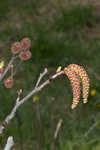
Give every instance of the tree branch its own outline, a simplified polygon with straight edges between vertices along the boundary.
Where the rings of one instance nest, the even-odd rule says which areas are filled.
[[[9,62],[7,67],[6,68],[4,72],[0,77],[0,82],[2,80],[10,68],[14,61],[18,56],[12,56],[11,60]]]
[[[16,112],[18,108],[32,96],[36,93],[40,91],[46,86],[51,83],[51,81],[55,79],[59,76],[65,73],[64,72],[64,71],[59,72],[55,74],[52,76],[42,84],[39,86],[37,85],[39,84],[41,80],[47,72],[47,69],[45,69],[43,73],[40,74],[40,77],[39,77],[35,87],[29,94],[19,101],[19,98],[17,98],[16,103],[10,114],[8,115],[0,126],[0,135],[2,135],[3,131],[5,128],[14,117]]]
[[[37,88],[40,82],[44,75],[45,76],[46,75],[48,71],[46,67],[43,73],[40,73],[40,75],[37,81],[35,88]]]
[[[11,136],[9,137],[8,138],[7,143],[4,149],[5,150],[11,150],[11,148],[12,148],[14,144],[13,137]]]
[[[64,120],[60,119],[57,125],[56,130],[54,134],[54,139],[56,140],[60,129],[63,121]]]

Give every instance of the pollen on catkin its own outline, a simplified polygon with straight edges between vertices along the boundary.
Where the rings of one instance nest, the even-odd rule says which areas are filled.
[[[90,87],[89,78],[87,72],[85,71],[83,67],[76,64],[70,64],[68,67],[69,69],[73,71],[79,76],[82,81],[83,91],[83,103],[87,103],[88,99],[89,91],[89,85]]]
[[[74,109],[77,105],[79,103],[80,97],[80,80],[77,76],[76,73],[68,68],[64,68],[64,72],[67,76],[71,83],[73,92],[73,100],[71,108]]]

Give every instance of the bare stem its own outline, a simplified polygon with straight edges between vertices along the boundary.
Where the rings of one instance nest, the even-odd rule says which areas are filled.
[[[5,150],[11,150],[11,148],[12,148],[14,144],[13,137],[11,136],[9,137],[8,138],[7,143],[4,149]]]
[[[0,82],[2,80],[10,68],[14,61],[18,56],[12,56],[11,60],[9,62],[7,67],[6,68],[4,72],[0,77]]]
[[[35,88],[37,88],[40,82],[44,75],[45,76],[46,75],[48,71],[46,67],[43,73],[40,73],[40,75],[37,81]]]
[[[60,119],[57,125],[54,135],[54,139],[56,140],[60,129],[63,121],[64,120]]]
[[[53,141],[51,145],[51,150],[55,150],[56,148],[56,140],[58,136],[60,129],[62,125],[63,120],[61,119],[60,118],[57,124],[55,132],[54,131]]]
[[[0,135],[2,135],[3,131],[5,128],[14,117],[16,112],[18,108],[32,96],[36,93],[40,91],[46,86],[50,84],[52,80],[53,80],[59,76],[65,73],[64,72],[64,71],[59,72],[50,77],[50,78],[43,83],[39,86],[37,85],[41,82],[40,81],[47,72],[47,70],[46,68],[42,74],[41,73],[39,79],[37,80],[39,80],[36,85],[36,86],[29,94],[19,101],[20,100],[16,100],[16,103],[10,114],[8,115],[0,126]]]

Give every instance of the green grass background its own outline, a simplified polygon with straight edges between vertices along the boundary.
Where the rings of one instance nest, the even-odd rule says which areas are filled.
[[[4,132],[3,136],[0,139],[0,147],[2,150],[9,135],[14,137],[16,150],[53,150],[53,135],[58,122],[61,117],[64,120],[55,144],[55,149],[60,150],[100,150],[100,107],[98,107],[100,102],[100,64],[100,24],[98,16],[96,14],[97,9],[93,4],[83,5],[76,2],[65,0],[58,0],[54,1],[50,0],[47,1],[43,0],[26,0],[22,1],[18,0],[1,0],[0,3],[0,60],[5,60],[5,67],[12,56],[10,49],[12,43],[25,37],[29,37],[32,41],[32,45],[31,50],[32,54],[32,58],[21,66],[15,77],[15,83],[13,89],[6,89],[2,83],[0,86],[0,124],[9,113],[13,107],[17,96],[16,90],[22,88],[23,90],[23,96],[27,95],[34,87],[37,79],[40,73],[47,66],[49,73],[43,80],[44,81],[51,75],[55,73],[58,66],[65,67],[72,63],[75,63],[83,66],[86,70],[90,78],[90,90],[95,89],[97,94],[94,96],[89,95],[88,104],[82,104],[82,98],[78,106],[75,110],[71,111],[72,95],[72,89],[67,77],[61,77],[57,79],[39,93],[38,92],[39,101],[34,105],[31,98],[19,108],[14,119],[13,119]],[[88,131],[92,126],[93,128],[86,137],[85,135]],[[37,111],[33,111],[35,107]],[[53,96],[54,101],[51,100]]]

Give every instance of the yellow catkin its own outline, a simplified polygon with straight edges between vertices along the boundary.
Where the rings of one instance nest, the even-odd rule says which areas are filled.
[[[82,81],[83,91],[83,103],[87,103],[88,99],[89,91],[89,86],[90,86],[89,82],[89,78],[87,73],[82,66],[80,66],[76,64],[70,64],[68,67],[69,69],[73,71],[79,76]]]
[[[67,76],[71,83],[73,92],[73,102],[71,107],[72,109],[76,108],[77,104],[79,103],[80,97],[80,80],[75,73],[75,72],[72,71],[68,68],[64,68],[64,72]]]

